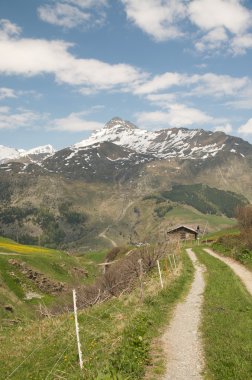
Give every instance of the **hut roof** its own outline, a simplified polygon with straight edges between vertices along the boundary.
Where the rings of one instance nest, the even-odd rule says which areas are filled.
[[[174,232],[183,228],[184,229],[188,231],[189,232],[196,234],[198,234],[198,231],[190,227],[183,225],[180,225],[176,226],[168,230],[167,233]]]

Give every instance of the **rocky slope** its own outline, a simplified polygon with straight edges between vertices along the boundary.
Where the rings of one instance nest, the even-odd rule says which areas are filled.
[[[146,131],[118,118],[114,118],[100,130],[96,131],[87,139],[54,153],[50,147],[21,153],[15,160],[15,152],[9,152],[8,162],[0,164],[0,234],[14,238],[19,237],[20,241],[47,244],[53,246],[75,244],[85,246],[104,246],[106,242],[101,233],[104,231],[118,243],[143,241],[155,229],[159,229],[163,223],[190,223],[196,220],[199,225],[209,211],[216,214],[221,219],[224,215],[232,217],[233,211],[229,213],[230,204],[234,210],[236,203],[248,201],[239,195],[252,199],[252,145],[240,139],[218,132],[214,133],[201,130],[171,129],[156,131]],[[221,198],[228,211],[213,202],[210,196]],[[220,197],[213,188],[224,190]],[[201,185],[209,185],[210,190],[205,188]],[[201,184],[191,188],[187,186]],[[188,197],[183,197],[186,190]],[[230,195],[227,191],[236,193]],[[217,221],[213,219],[213,226]]]
[[[213,132],[196,129],[177,128],[158,130],[160,131],[149,131],[137,128],[134,124],[123,120],[119,118],[113,118],[101,129],[93,133],[89,138],[74,145],[74,149],[82,149],[88,146],[106,141],[134,150],[138,153],[146,154],[150,154],[160,159],[176,158],[185,159],[205,159],[216,156],[221,152],[231,153],[243,157],[248,155],[252,155],[252,145],[239,138],[229,136],[221,132]]]

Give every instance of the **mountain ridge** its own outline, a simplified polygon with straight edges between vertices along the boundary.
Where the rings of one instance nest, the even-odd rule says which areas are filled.
[[[44,159],[55,153],[55,150],[52,145],[48,144],[47,145],[39,146],[26,150],[22,149],[18,149],[2,145],[0,145],[0,164],[5,163],[11,161],[16,161],[23,160],[23,162],[25,158],[30,162],[39,162]]]

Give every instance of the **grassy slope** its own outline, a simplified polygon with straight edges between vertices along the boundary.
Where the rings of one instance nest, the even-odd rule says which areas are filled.
[[[11,379],[54,379],[58,378],[69,379],[83,378],[88,379],[112,379],[112,374],[116,373],[119,379],[141,379],[144,374],[145,366],[151,363],[150,355],[151,343],[154,337],[160,334],[160,328],[167,323],[174,305],[178,299],[184,293],[192,279],[193,273],[192,266],[188,258],[184,257],[182,274],[178,277],[169,276],[164,290],[160,291],[159,279],[156,270],[145,284],[146,297],[143,303],[139,300],[139,293],[138,289],[130,295],[125,295],[117,299],[113,299],[108,302],[79,313],[80,335],[83,351],[84,370],[81,376],[77,361],[73,314],[65,315],[59,318],[47,319],[14,329],[2,338],[2,361],[1,365],[3,377],[9,374],[31,353],[30,357],[11,375]]]
[[[224,256],[230,257],[238,261],[248,268],[250,270],[252,270],[252,251],[242,247],[241,242],[239,242],[239,234],[233,235],[234,241],[233,246],[231,241],[230,241],[229,242],[228,247],[225,243],[219,242],[217,240],[217,242],[213,244],[213,249],[219,253]],[[230,236],[230,239],[231,240],[232,236]]]
[[[13,259],[24,262],[30,267],[43,274],[51,280],[63,282],[72,286],[77,283],[89,283],[93,281],[99,270],[97,264],[103,261],[106,251],[92,252],[76,257],[67,255],[65,252],[61,251],[46,249],[41,247],[21,245],[9,239],[0,238],[0,252],[10,253],[6,255],[0,255],[0,284],[1,282],[0,293],[1,297],[0,304],[0,318],[9,318],[14,319],[19,318],[24,319],[31,318],[35,313],[37,306],[41,302],[46,305],[56,304],[59,298],[48,294],[43,294],[37,287],[33,281],[28,279],[22,274],[18,268],[9,263],[9,259]],[[44,297],[42,299],[24,300],[25,294],[28,291],[36,292]],[[77,274],[73,271],[73,267],[87,270],[88,274],[88,278]],[[14,309],[14,314],[4,310],[5,305],[11,305]]]
[[[208,228],[210,227],[211,229],[222,228],[226,226],[231,226],[235,224],[235,221],[226,217],[208,214],[203,214],[194,209],[190,207],[188,207],[178,206],[171,211],[167,214],[167,218],[173,219],[174,218],[178,220],[179,221],[183,220],[185,224],[186,223],[191,223],[200,224],[203,228],[202,224],[208,223],[209,224]]]
[[[234,274],[230,268],[218,260],[202,252],[201,248],[195,248],[198,257],[202,263],[206,266],[207,270],[206,278],[207,284],[204,297],[202,331],[205,348],[206,370],[206,379],[223,380],[250,380],[252,377],[252,299],[239,280]]]

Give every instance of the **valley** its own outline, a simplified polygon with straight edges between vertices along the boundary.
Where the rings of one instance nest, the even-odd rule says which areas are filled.
[[[251,373],[251,341],[243,326],[251,324],[251,297],[238,277],[219,260],[218,254],[231,257],[251,270],[251,214],[252,146],[243,140],[220,133],[175,128],[152,132],[141,130],[131,123],[118,118],[114,118],[100,130],[93,133],[90,138],[57,152],[40,149],[32,150],[33,154],[2,158],[0,169],[0,294],[1,343],[3,348],[0,359],[3,376],[7,379],[41,379],[144,380],[177,377],[182,372],[203,378],[249,380]],[[199,225],[199,239],[185,242],[169,239],[167,232],[180,224],[195,230]],[[76,288],[80,339],[83,351],[83,370],[80,371],[76,345],[72,295],[72,289]],[[190,356],[184,355],[189,349],[174,348],[178,340],[180,347],[189,347],[194,341],[196,358],[200,350],[201,367],[191,366]],[[224,338],[235,317],[237,321],[229,347],[223,347]],[[184,365],[181,372],[172,363],[170,354]],[[184,309],[190,314],[191,322],[187,324],[183,319]],[[206,252],[210,247],[218,253],[214,258]],[[190,338],[191,323],[198,332]],[[225,363],[228,357],[232,357],[232,367]],[[178,336],[182,322],[184,335]],[[216,336],[215,330],[223,338],[221,343]],[[171,338],[165,333],[171,328]],[[181,355],[176,358],[175,351]],[[199,277],[201,284],[198,291]]]

